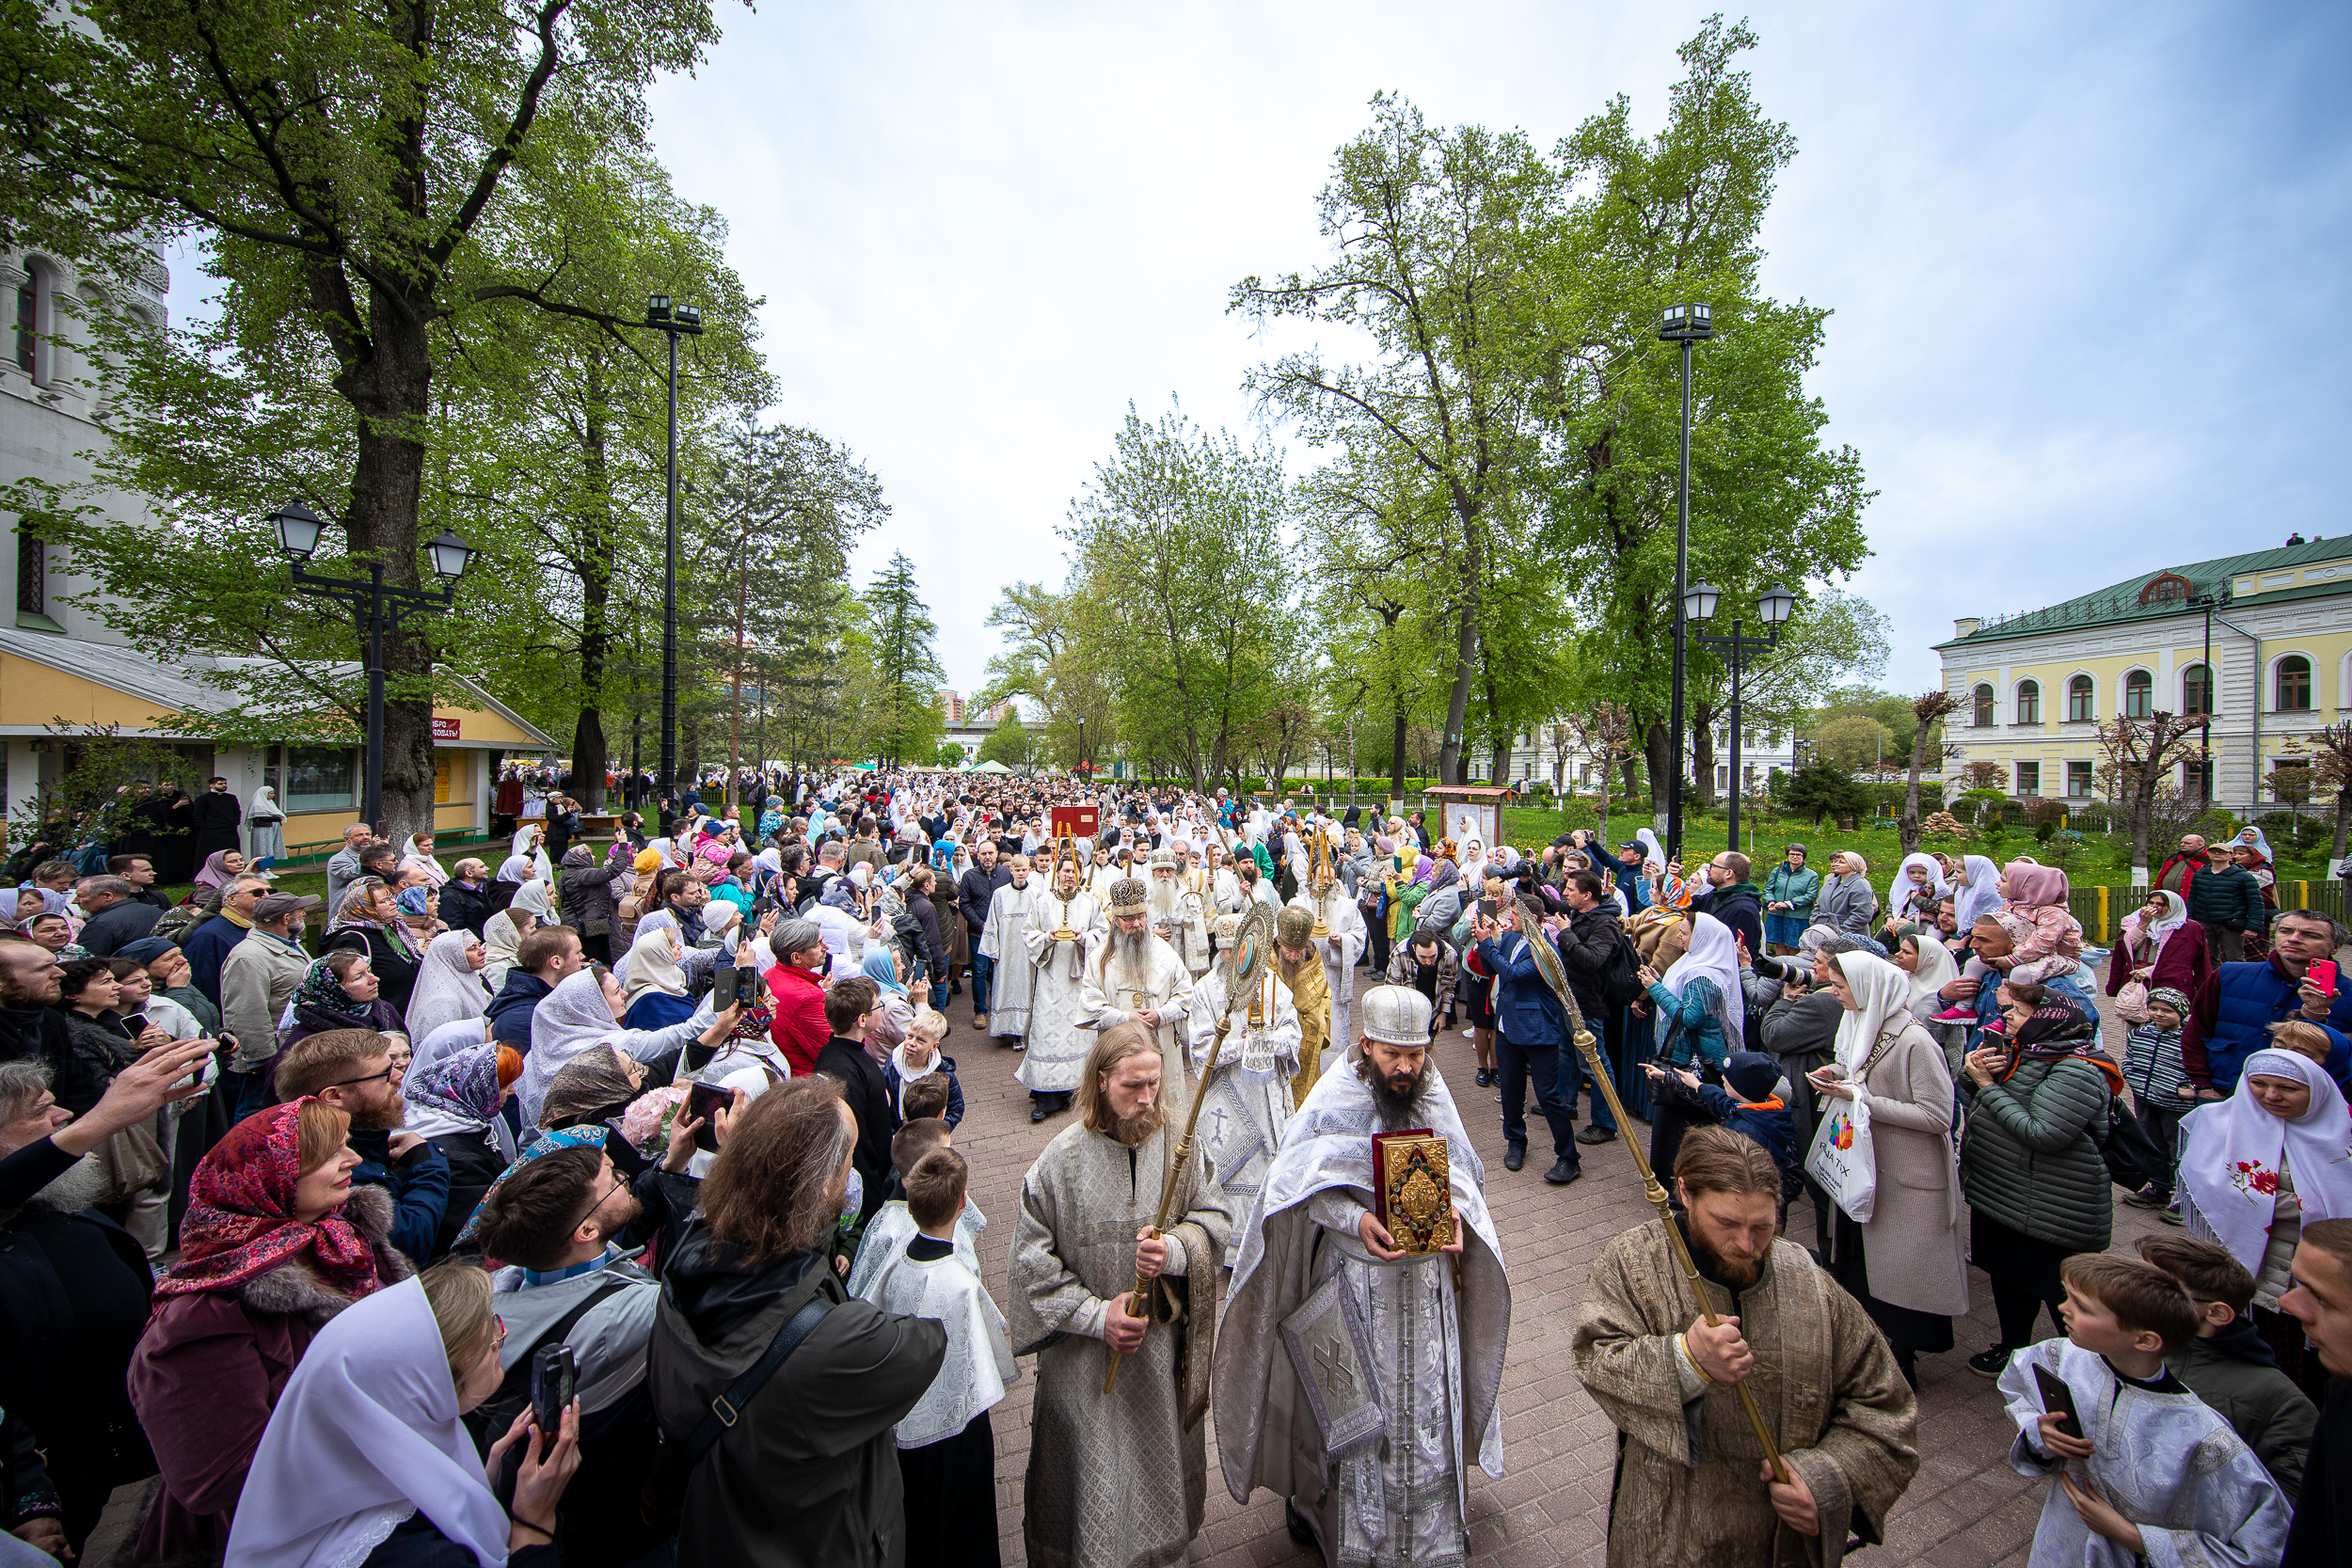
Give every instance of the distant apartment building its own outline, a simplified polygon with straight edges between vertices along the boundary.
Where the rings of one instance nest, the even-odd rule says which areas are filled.
[[[961,724],[965,719],[965,705],[960,694],[952,689],[942,688],[935,690],[935,697],[946,724],[951,726]]]

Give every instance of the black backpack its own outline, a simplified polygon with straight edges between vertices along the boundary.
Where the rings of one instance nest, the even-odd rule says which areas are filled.
[[[1645,988],[1637,976],[1642,960],[1624,927],[1620,924],[1612,928],[1613,950],[1598,979],[1597,990],[1604,1004],[1613,1008],[1627,1006],[1645,993]]]

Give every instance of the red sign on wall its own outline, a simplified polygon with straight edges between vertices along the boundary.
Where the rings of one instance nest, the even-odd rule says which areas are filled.
[[[457,719],[435,717],[431,721],[431,735],[434,741],[455,741],[461,737],[461,721]]]

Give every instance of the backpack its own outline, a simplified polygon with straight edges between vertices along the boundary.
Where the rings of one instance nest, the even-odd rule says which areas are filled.
[[[1598,979],[1597,990],[1604,1004],[1613,1008],[1629,1006],[1646,990],[1637,975],[1642,960],[1622,923],[1612,929],[1613,950]]]
[[[211,917],[200,904],[192,902],[175,906],[162,914],[149,934],[177,946],[183,946],[198,927]]]

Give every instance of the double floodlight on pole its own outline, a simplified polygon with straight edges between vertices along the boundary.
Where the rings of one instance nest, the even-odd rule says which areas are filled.
[[[1796,606],[1796,595],[1783,586],[1773,585],[1758,596],[1757,610],[1769,632],[1763,637],[1741,636],[1742,619],[1734,617],[1729,636],[1700,634],[1695,639],[1699,646],[1724,656],[1732,676],[1729,710],[1729,761],[1728,818],[1730,849],[1740,850],[1740,796],[1741,785],[1740,678],[1748,655],[1773,647]],[[1704,581],[1691,585],[1684,593],[1678,607],[1685,621],[1703,625],[1714,617],[1721,598],[1718,590]]]
[[[1667,821],[1666,849],[1670,859],[1679,857],[1682,834],[1682,762],[1688,633],[1684,607],[1688,572],[1690,501],[1690,448],[1692,347],[1714,335],[1710,306],[1701,303],[1669,305],[1662,312],[1660,339],[1681,345],[1681,404],[1677,534],[1675,583],[1676,620],[1673,650],[1668,775],[1665,781]]]
[[[443,585],[439,594],[386,585],[384,562],[370,559],[368,581],[313,574],[304,568],[319,546],[327,524],[299,500],[293,500],[268,515],[281,550],[290,560],[292,580],[299,593],[344,604],[366,643],[367,699],[362,819],[373,831],[381,828],[385,689],[382,645],[386,630],[395,630],[409,612],[448,610],[453,604],[455,581],[467,569],[476,550],[447,528],[423,546],[433,570]]]
[[[675,303],[669,293],[650,293],[644,325],[664,333],[668,340],[666,488],[663,635],[662,645],[662,703],[660,725],[660,777],[663,789],[675,787],[677,723],[676,640],[677,624],[676,585],[679,546],[676,382],[678,337],[701,335],[703,328],[697,306]]]

